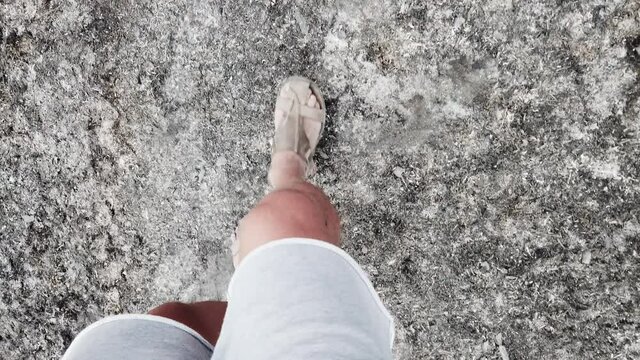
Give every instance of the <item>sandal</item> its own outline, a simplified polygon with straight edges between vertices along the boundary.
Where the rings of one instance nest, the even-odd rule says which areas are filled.
[[[281,112],[280,116],[275,115],[275,134],[273,140],[273,153],[284,151],[292,151],[298,154],[306,165],[306,175],[311,176],[315,171],[315,165],[312,161],[313,156],[324,129],[326,114],[325,102],[319,89],[311,80],[298,76],[293,76],[285,80],[282,84],[276,102],[275,108]],[[307,104],[310,94],[315,95],[320,108],[311,107]]]

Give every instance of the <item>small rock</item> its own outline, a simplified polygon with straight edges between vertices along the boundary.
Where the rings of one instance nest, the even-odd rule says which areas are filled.
[[[227,161],[226,157],[222,156],[216,160],[216,166],[221,167],[227,165]]]
[[[509,360],[509,356],[507,351],[505,347],[501,345],[499,347],[499,352],[502,360]]]
[[[397,177],[401,179],[405,171],[403,168],[399,167],[395,167],[393,170],[393,174]]]
[[[473,349],[473,354],[472,358],[474,359],[478,359],[482,353],[482,346],[480,345],[475,345]]]
[[[592,257],[592,255],[590,251],[588,250],[582,254],[582,257],[581,262],[584,264],[590,264]]]
[[[35,221],[35,217],[30,215],[23,215],[22,218],[25,223],[31,223]]]
[[[498,333],[495,338],[495,341],[498,346],[501,346],[503,343],[503,338],[502,333]]]
[[[466,21],[463,17],[457,16],[454,22],[453,28],[456,29],[460,28],[465,22]]]
[[[306,20],[302,14],[300,12],[297,6],[293,6],[293,13],[294,17],[300,28],[300,30],[303,36],[307,35],[309,31],[309,28]]]
[[[489,341],[485,341],[482,345],[482,351],[483,353],[487,353],[491,350],[493,346],[492,345]]]

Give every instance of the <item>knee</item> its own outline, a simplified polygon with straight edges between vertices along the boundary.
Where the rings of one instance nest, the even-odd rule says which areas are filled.
[[[311,184],[301,184],[294,187],[275,191],[268,195],[240,221],[236,234],[239,244],[240,258],[244,257],[251,251],[259,246],[275,240],[294,237],[311,238],[328,242],[338,246],[340,242],[340,232],[339,219],[336,211],[322,192]]]
[[[319,217],[323,217],[326,211],[326,207],[318,196],[312,192],[299,189],[287,189],[285,190],[279,190],[271,193],[258,205],[258,209],[263,209],[267,211],[279,213],[291,220],[309,223]]]
[[[254,240],[257,236],[263,237],[267,240],[274,240],[278,238],[301,236],[312,226],[316,220],[324,216],[322,210],[318,208],[314,199],[302,191],[286,189],[273,192],[267,196],[243,218],[240,220],[238,228],[238,235],[249,235],[241,237],[247,238],[250,237]]]
[[[291,227],[311,229],[319,229],[333,233],[339,233],[339,217],[337,211],[331,204],[327,196],[315,186],[305,182],[297,185],[289,189],[275,191],[265,197],[261,203],[254,209],[260,218],[266,218],[273,222],[273,217],[279,217],[276,221]]]

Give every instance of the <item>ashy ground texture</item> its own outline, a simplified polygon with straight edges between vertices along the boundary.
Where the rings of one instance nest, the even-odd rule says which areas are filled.
[[[329,125],[317,157],[319,172],[315,179],[335,202],[343,218],[344,247],[362,264],[397,321],[397,359],[640,359],[640,0],[345,1],[95,0],[0,0],[0,359],[49,359],[59,357],[79,330],[103,316],[123,312],[142,312],[166,300],[222,299],[232,271],[227,241],[238,219],[265,193],[276,86],[286,75],[301,74],[316,80],[326,94]]]

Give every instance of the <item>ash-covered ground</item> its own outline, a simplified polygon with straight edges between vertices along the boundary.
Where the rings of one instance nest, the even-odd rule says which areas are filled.
[[[265,193],[276,85],[288,75],[301,74],[315,79],[326,94],[329,124],[317,157],[319,172],[315,179],[335,202],[343,218],[345,247],[364,267],[397,321],[397,359],[556,359],[640,359],[640,0],[345,1],[81,0],[1,0],[0,9],[0,352],[2,359],[47,359],[59,357],[77,332],[103,315],[142,311],[167,300],[223,299],[232,268],[226,242],[238,219]]]

